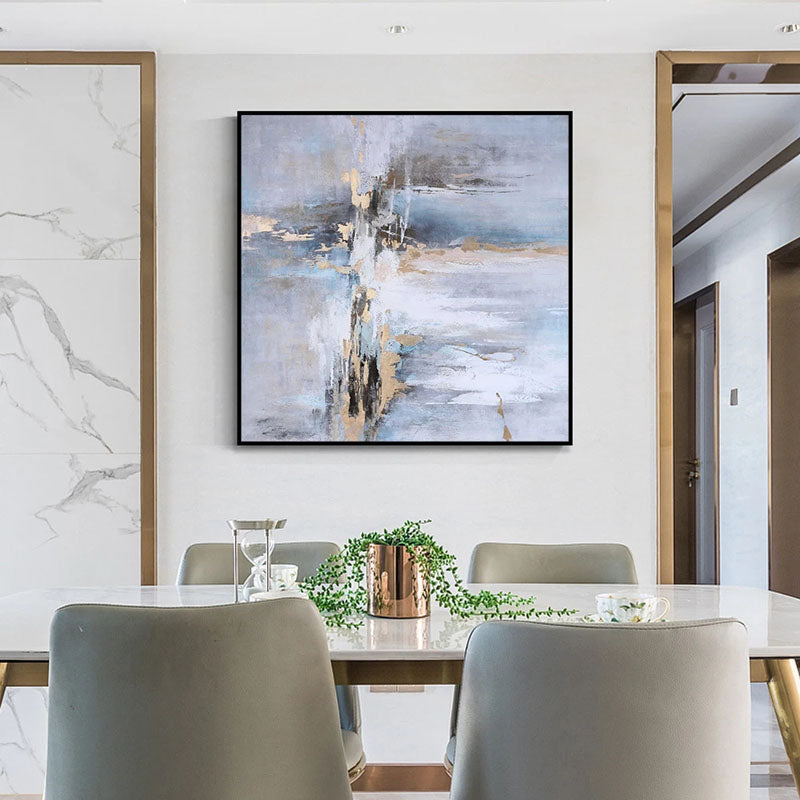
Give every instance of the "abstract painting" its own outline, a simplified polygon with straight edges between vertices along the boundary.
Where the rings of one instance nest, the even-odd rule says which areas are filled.
[[[244,444],[289,443],[571,443],[571,113],[303,113],[239,112],[239,443]]]

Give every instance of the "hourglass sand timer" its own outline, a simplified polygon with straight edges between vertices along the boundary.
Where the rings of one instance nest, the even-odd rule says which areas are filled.
[[[270,558],[274,543],[271,539],[271,532],[285,527],[287,519],[275,520],[268,519],[264,520],[228,520],[228,524],[233,534],[234,540],[234,562],[233,566],[234,578],[234,603],[240,603],[239,563],[239,547],[254,568],[263,566],[265,589],[269,591],[270,583]]]

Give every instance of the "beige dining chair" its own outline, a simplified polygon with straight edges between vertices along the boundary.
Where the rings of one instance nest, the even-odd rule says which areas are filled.
[[[458,741],[451,793],[452,800],[724,800],[749,800],[750,714],[748,643],[744,625],[734,619],[640,625],[518,622],[493,621],[477,626],[467,645],[462,685]]]
[[[93,605],[71,605],[56,611],[51,628],[46,800],[241,800],[248,797],[263,800],[348,800],[352,798],[341,737],[324,623],[312,602],[301,598],[282,598],[266,602],[202,608],[151,608]]]
[[[185,550],[179,567],[177,585],[207,585],[232,584],[233,566],[233,543],[194,543]],[[354,686],[337,686],[336,691],[343,739],[347,756],[348,771],[352,783],[359,778],[366,766],[366,761],[361,734],[361,710],[358,689]],[[323,541],[276,542],[272,555],[272,563],[290,563],[298,566],[298,580],[303,580],[316,572],[318,566],[331,555],[340,551],[335,543]],[[249,576],[251,565],[247,559],[239,558],[239,581],[243,581]]]
[[[207,585],[232,584],[233,564],[233,543],[195,543],[187,547],[180,562],[177,580],[177,585]],[[298,582],[303,580],[315,573],[320,564],[332,555],[340,551],[335,543],[323,541],[303,541],[301,542],[280,542],[276,543],[271,556],[272,563],[290,563],[298,566]],[[239,557],[239,583],[243,582],[249,576],[252,564],[245,558]]]
[[[468,583],[580,583],[603,584],[636,584],[637,576],[633,556],[625,545],[612,543],[536,544],[486,542],[477,544],[472,553],[468,575]],[[452,775],[455,750],[460,691],[458,685],[454,691],[451,714],[450,735],[443,760],[446,771]]]
[[[469,581],[475,583],[549,583],[630,584],[637,583],[635,564],[630,550],[624,544],[608,543],[565,544],[522,544],[487,542],[478,545],[473,549],[469,573]]]

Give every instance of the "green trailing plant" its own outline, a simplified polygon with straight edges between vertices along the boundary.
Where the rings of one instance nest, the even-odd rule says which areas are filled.
[[[316,573],[301,583],[300,587],[316,605],[328,625],[355,629],[362,625],[367,606],[366,576],[368,549],[371,544],[402,546],[409,548],[429,586],[432,599],[458,619],[476,618],[528,619],[572,615],[575,610],[536,609],[535,597],[525,597],[510,592],[472,591],[467,588],[458,573],[455,556],[444,548],[422,528],[431,520],[407,521],[401,526],[390,531],[363,533],[348,540],[340,552],[331,556],[321,564]]]

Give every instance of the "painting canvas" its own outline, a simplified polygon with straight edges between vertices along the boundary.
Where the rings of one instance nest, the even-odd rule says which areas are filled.
[[[569,112],[537,113],[239,113],[239,187],[240,258],[239,443],[430,443],[567,444],[571,442],[571,121]]]

